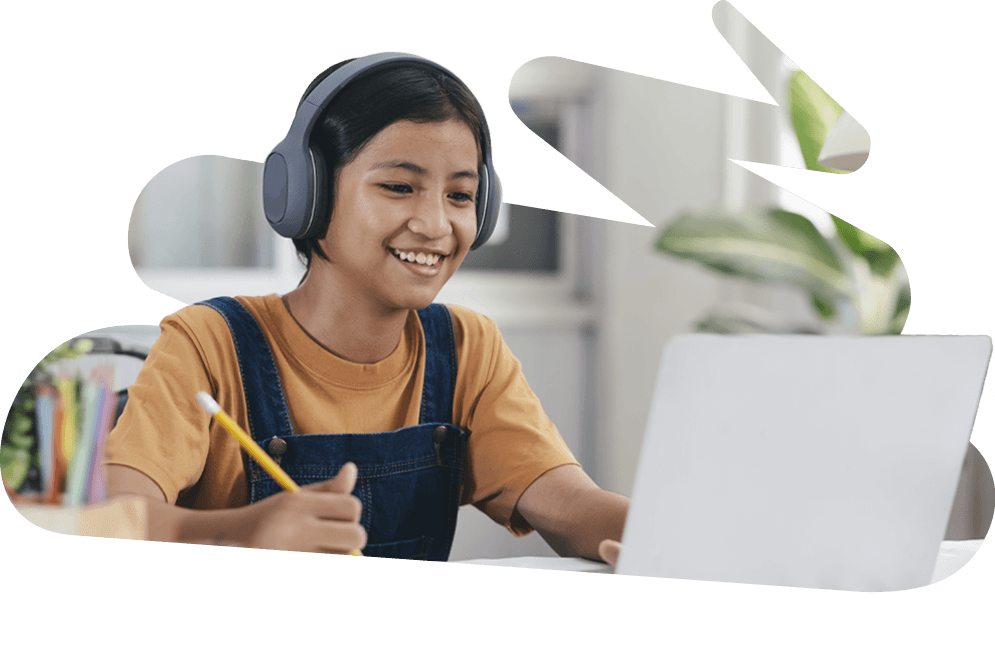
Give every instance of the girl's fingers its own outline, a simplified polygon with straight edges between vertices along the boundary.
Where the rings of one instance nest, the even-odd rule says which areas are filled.
[[[362,513],[362,502],[352,494],[341,493],[330,491],[303,491],[290,499],[292,503],[288,504],[288,509],[297,512],[303,516],[310,516],[319,520],[358,522]]]
[[[605,539],[600,542],[598,549],[598,553],[601,559],[612,566],[618,565],[617,564],[620,553],[621,543],[613,540]]]
[[[331,492],[344,494],[348,494],[353,491],[358,475],[358,470],[355,464],[351,462],[347,462],[339,471],[336,476],[325,481],[306,486],[309,491],[314,491]]]
[[[345,465],[335,478],[302,487],[300,491],[280,492],[245,508],[250,519],[249,534],[246,540],[249,546],[300,551],[349,553],[365,547],[367,534],[360,522],[362,514],[362,502],[350,492],[356,483],[357,467],[351,463]]]
[[[318,510],[313,514],[320,519],[327,520],[358,522],[362,513],[362,503],[358,498],[350,494],[334,494],[321,497],[321,503]]]
[[[316,529],[315,533],[316,551],[331,553],[349,554],[355,550],[361,550],[366,546],[367,536],[365,529],[357,523],[353,523],[329,521],[323,521]]]

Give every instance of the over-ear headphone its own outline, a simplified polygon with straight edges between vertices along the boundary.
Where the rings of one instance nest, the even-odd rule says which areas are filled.
[[[373,72],[405,64],[416,64],[432,68],[459,82],[451,72],[437,64],[417,56],[399,53],[381,53],[353,60],[332,72],[309,94],[299,107],[287,136],[274,148],[265,161],[263,175],[263,199],[265,215],[273,229],[283,237],[302,239],[316,236],[322,226],[321,219],[330,214],[331,193],[327,191],[326,169],[320,153],[311,147],[310,135],[319,117],[343,88],[355,79]],[[483,165],[476,200],[477,232],[471,250],[481,246],[492,234],[497,220],[501,201],[501,184],[493,169],[489,133],[485,120],[481,116],[483,138],[480,146]]]

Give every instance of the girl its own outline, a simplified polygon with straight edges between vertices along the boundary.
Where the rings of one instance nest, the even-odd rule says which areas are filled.
[[[493,322],[467,309],[431,304],[472,248],[487,240],[501,191],[490,163],[490,140],[482,110],[470,91],[446,70],[421,58],[383,54],[337,64],[319,76],[306,91],[290,134],[267,161],[263,187],[267,217],[279,233],[292,236],[307,270],[298,288],[282,296],[219,298],[184,309],[162,321],[162,333],[130,393],[129,403],[108,442],[108,495],[137,494],[147,497],[150,539],[341,553],[361,548],[366,555],[446,560],[460,504],[471,503],[519,536],[536,529],[558,554],[615,561],[628,504],[627,498],[599,489],[582,470],[543,411]],[[274,457],[305,491],[284,493],[197,404],[194,395],[206,391]],[[302,186],[292,149],[301,140],[313,165],[315,189]]]

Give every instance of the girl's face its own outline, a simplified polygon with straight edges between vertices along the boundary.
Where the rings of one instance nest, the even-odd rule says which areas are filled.
[[[332,218],[321,246],[330,260],[330,269],[340,278],[335,287],[342,293],[388,310],[420,309],[430,304],[464,259],[476,235],[475,201],[479,178],[477,145],[472,131],[460,120],[424,123],[403,120],[391,124],[375,136],[337,175]]]

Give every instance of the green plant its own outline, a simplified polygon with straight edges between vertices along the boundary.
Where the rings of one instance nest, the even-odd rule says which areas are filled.
[[[690,260],[723,274],[755,282],[789,285],[807,294],[818,321],[825,325],[836,320],[842,307],[851,307],[862,334],[901,333],[912,302],[908,279],[897,252],[887,244],[831,214],[835,234],[826,238],[807,217],[782,209],[768,208],[735,213],[719,210],[685,212],[670,221],[656,239],[655,250],[665,254]],[[789,81],[790,117],[807,170],[844,173],[818,164],[818,156],[830,130],[843,109],[803,72],[796,70]],[[823,332],[826,327],[803,322],[779,320],[776,314],[745,306],[711,310],[698,324],[698,330],[718,332]]]

